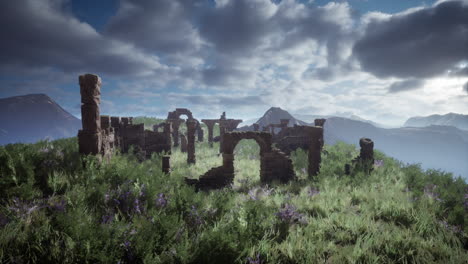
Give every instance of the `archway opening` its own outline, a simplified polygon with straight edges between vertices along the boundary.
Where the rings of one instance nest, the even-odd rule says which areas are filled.
[[[249,188],[254,185],[258,185],[260,182],[260,171],[261,167],[260,146],[255,139],[241,139],[237,144],[234,149],[234,189],[244,189]]]

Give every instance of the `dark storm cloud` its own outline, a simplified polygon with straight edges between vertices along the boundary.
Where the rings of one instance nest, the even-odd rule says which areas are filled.
[[[3,38],[0,42],[0,68],[4,72],[28,69],[49,68],[65,72],[86,71],[114,74],[136,74],[159,67],[158,63],[135,51],[122,43],[105,39],[87,24],[79,22],[65,8],[66,0],[45,0],[41,1],[31,0],[23,1],[3,1],[0,5],[0,34]]]
[[[214,44],[216,49],[225,53],[249,53],[261,42],[262,38],[272,31],[273,24],[270,20],[264,9],[269,4],[265,1],[239,0],[231,0],[226,5],[219,7],[209,9],[200,19],[200,32],[207,40]],[[260,5],[263,1],[264,5]]]
[[[429,8],[422,9],[411,13],[392,16],[391,18],[382,20],[374,20],[369,23],[363,37],[354,46],[353,53],[360,62],[362,69],[380,77],[419,78],[426,78],[444,74],[462,61],[468,59],[468,5],[461,1],[448,1]]]
[[[388,87],[388,92],[390,93],[394,93],[406,91],[419,89],[423,87],[425,82],[423,80],[415,79],[408,79],[410,80],[398,81],[400,82],[395,82]]]
[[[126,42],[131,43],[138,47],[142,47],[148,51],[158,52],[160,54],[169,54],[182,52],[186,53],[196,50],[200,44],[198,34],[191,22],[192,11],[197,7],[197,1],[167,0],[121,0],[119,9],[117,13],[110,21],[105,30],[106,34]]]

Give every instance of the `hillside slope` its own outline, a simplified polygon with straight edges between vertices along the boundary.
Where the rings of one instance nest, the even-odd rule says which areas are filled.
[[[76,136],[78,131],[81,127],[81,121],[77,118],[67,112],[49,97],[44,94],[31,94],[27,95],[0,99],[0,145],[12,143],[31,143],[45,138],[56,139]]]

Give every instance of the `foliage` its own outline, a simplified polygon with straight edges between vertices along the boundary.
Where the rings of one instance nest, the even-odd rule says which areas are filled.
[[[213,167],[222,165],[222,157],[218,155],[219,144],[197,143],[196,150],[197,163],[191,166],[186,163],[186,154],[175,148],[171,157],[172,174],[168,175],[161,172],[161,155],[153,155],[151,159],[141,162],[132,155],[117,155],[108,163],[99,163],[95,157],[82,157],[77,154],[78,147],[76,137],[51,142],[43,141],[33,144],[17,144],[0,147],[0,262],[15,263],[277,263],[466,263],[468,243],[468,186],[464,180],[440,171],[424,171],[417,165],[404,165],[380,152],[374,154],[379,162],[370,174],[358,173],[348,177],[344,173],[344,164],[348,163],[359,153],[353,146],[342,143],[325,147],[322,157],[321,173],[311,180],[307,176],[307,152],[299,149],[291,154],[298,179],[288,184],[273,183],[267,187],[259,183],[259,146],[252,140],[242,140],[235,149],[235,181],[232,188],[209,192],[198,192],[184,183],[184,177],[197,177]]]

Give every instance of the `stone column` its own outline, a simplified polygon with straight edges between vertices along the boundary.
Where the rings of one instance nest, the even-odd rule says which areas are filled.
[[[168,174],[170,173],[170,156],[168,155],[166,155],[162,157],[162,172]]]
[[[197,123],[197,129],[196,127],[197,131],[196,129],[197,133],[197,138],[199,142],[203,142],[204,136],[204,132],[202,128],[200,123],[198,121]]]
[[[219,121],[220,137],[220,145],[219,152],[222,153],[223,149],[223,141],[224,141],[223,139],[224,135],[226,132],[226,123],[225,125],[226,120],[221,120]]]
[[[105,115],[101,115],[100,118],[101,125],[101,129],[106,129],[110,127],[111,119],[110,121],[110,116]]]
[[[325,122],[326,122],[326,119],[315,119],[314,122],[315,126],[318,126],[323,127]]]
[[[255,132],[258,132],[259,130],[259,124],[255,123],[254,122],[253,127]]]
[[[186,122],[187,128],[187,150],[188,154],[187,159],[187,163],[192,164],[194,164],[196,160],[195,155],[195,135],[197,123],[195,120],[191,119],[190,121],[190,119]]]
[[[173,145],[175,147],[179,146],[179,133],[180,121],[178,120],[171,120],[172,129]]]
[[[99,153],[101,149],[102,140],[101,135],[100,104],[100,96],[101,80],[99,76],[91,74],[87,74],[79,76],[79,80],[81,99],[82,129],[78,131],[79,151],[82,154],[93,154],[95,155]]]
[[[186,153],[187,151],[187,139],[185,135],[184,134],[180,134],[180,139],[181,143],[180,144],[180,148],[182,153]]]
[[[360,148],[361,146],[360,153],[360,159],[363,161],[369,162],[373,164],[374,162],[374,154],[373,150],[374,146],[374,142],[371,139],[367,138],[361,138],[359,142]]]
[[[310,141],[308,157],[308,173],[309,177],[317,176],[320,170],[321,158],[321,153],[323,138],[323,128],[321,127],[310,127]]]
[[[210,143],[210,147],[214,146],[213,145],[213,131],[215,123],[219,121],[218,120],[214,120],[202,119],[204,120],[200,120],[207,125],[208,131],[208,142]]]

